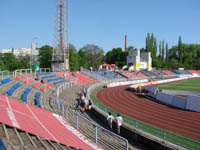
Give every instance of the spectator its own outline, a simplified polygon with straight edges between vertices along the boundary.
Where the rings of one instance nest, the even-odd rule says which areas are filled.
[[[41,83],[44,83],[44,80],[42,78]]]
[[[35,80],[39,80],[39,76],[36,76]]]
[[[87,88],[84,87],[83,90],[84,97],[88,96],[87,95]]]
[[[66,78],[67,74],[65,73],[63,74],[64,78],[65,80]]]
[[[112,122],[114,118],[111,113],[110,111],[108,117],[107,115],[108,126],[109,130],[113,131],[112,128]]]
[[[89,112],[92,108],[92,103],[90,99],[89,101],[88,108]]]
[[[80,97],[81,99],[81,111],[84,112],[85,110],[85,105],[86,107],[85,102],[85,98],[83,94],[82,93]]]
[[[124,119],[120,116],[119,112],[116,118],[117,130],[117,132],[120,136],[120,128],[122,124],[123,120]]]
[[[81,97],[79,95],[76,100],[77,102],[76,109],[80,110],[81,106]]]

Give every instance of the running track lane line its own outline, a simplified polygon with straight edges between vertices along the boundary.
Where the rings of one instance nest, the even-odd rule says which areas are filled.
[[[6,95],[6,99],[8,106],[7,110],[8,114],[9,117],[14,127],[19,128],[20,128],[20,127],[16,119],[10,104],[7,96]]]
[[[55,139],[57,138],[55,137],[54,136],[42,123],[35,115],[29,106],[26,104],[27,107],[32,114],[33,116],[36,120],[45,130],[56,142],[60,143],[59,140]]]

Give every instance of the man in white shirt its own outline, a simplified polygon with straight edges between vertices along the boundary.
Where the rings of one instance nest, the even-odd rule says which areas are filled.
[[[119,112],[116,118],[117,130],[117,131],[120,136],[120,128],[122,124],[123,120],[124,119],[120,116]]]
[[[111,131],[112,131],[112,122],[114,118],[110,112],[109,113],[108,117],[107,115],[108,126]]]

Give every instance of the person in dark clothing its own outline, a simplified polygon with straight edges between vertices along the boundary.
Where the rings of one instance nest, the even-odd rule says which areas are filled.
[[[81,97],[79,95],[76,100],[77,102],[76,109],[80,110],[81,106]]]

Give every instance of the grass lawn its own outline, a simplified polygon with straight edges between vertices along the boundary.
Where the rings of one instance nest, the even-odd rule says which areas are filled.
[[[198,78],[194,78],[196,79],[191,79],[177,82],[173,83],[166,84],[155,86],[158,87],[160,89],[172,90],[176,90],[189,91],[199,91],[200,93],[200,79]]]

